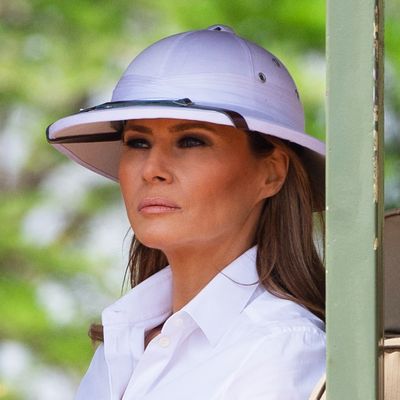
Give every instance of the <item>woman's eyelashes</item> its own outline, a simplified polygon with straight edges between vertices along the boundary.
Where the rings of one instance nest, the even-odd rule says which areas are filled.
[[[132,137],[130,138],[126,138],[123,143],[127,146],[131,148],[142,149],[147,149],[151,147],[151,146],[150,142],[146,139],[142,138],[138,138]]]
[[[205,146],[209,143],[204,139],[194,135],[185,135],[178,140],[178,147],[184,148],[197,147]]]
[[[181,148],[189,148],[206,146],[210,144],[208,140],[199,136],[190,134],[191,135],[185,135],[180,137],[176,139],[175,143],[173,143],[176,147]],[[125,146],[136,149],[148,149],[152,148],[154,144],[151,140],[141,137],[126,137],[123,142]]]

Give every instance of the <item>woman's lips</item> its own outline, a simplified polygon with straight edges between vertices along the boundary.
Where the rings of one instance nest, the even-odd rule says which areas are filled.
[[[180,207],[175,203],[169,200],[161,198],[146,198],[141,201],[138,206],[138,212],[145,214],[157,214],[161,213],[172,212],[180,210]]]

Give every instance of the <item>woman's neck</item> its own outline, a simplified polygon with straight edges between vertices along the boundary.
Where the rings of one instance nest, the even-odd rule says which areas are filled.
[[[173,313],[177,312],[199,293],[218,273],[252,246],[250,242],[242,243],[236,242],[229,246],[223,246],[220,244],[214,245],[189,247],[185,249],[180,248],[179,251],[173,251],[165,253],[171,266],[173,287],[172,289]]]

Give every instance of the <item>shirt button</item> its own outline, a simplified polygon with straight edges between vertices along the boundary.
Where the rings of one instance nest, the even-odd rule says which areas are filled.
[[[170,339],[168,337],[164,336],[165,337],[161,337],[158,342],[160,346],[164,348],[168,347],[170,343]]]

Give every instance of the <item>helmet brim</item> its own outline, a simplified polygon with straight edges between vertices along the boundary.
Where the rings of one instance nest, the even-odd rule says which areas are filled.
[[[50,125],[47,129],[47,139],[55,148],[83,166],[97,173],[118,182],[118,169],[122,148],[121,135],[122,121],[137,119],[152,119],[167,118],[200,121],[231,126],[247,130],[256,131],[295,143],[303,147],[302,160],[310,177],[314,194],[319,199],[324,199],[325,185],[325,144],[317,139],[307,134],[279,124],[264,115],[239,107],[234,110],[229,110],[209,104],[200,105],[191,103],[189,98],[175,101],[139,101],[108,103],[85,110],[78,113],[61,119]]]

